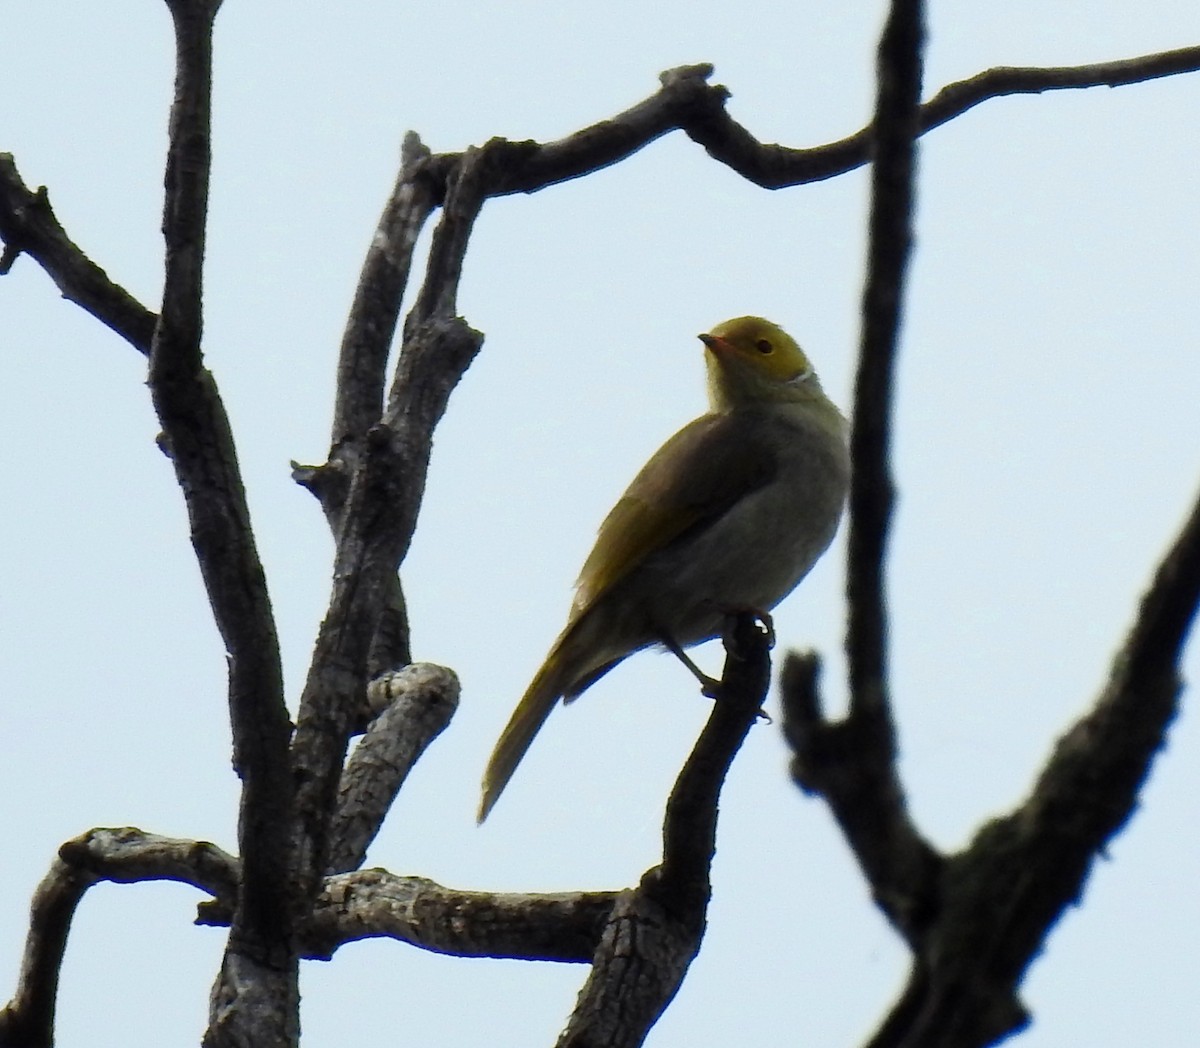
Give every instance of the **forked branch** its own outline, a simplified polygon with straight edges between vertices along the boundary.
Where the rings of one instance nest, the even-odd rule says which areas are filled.
[[[1200,599],[1200,501],[1167,555],[1093,710],[1063,736],[1028,800],[1008,816],[988,823],[965,850],[942,857],[922,838],[908,816],[895,764],[895,735],[886,688],[886,618],[882,572],[892,497],[887,452],[891,403],[890,377],[908,238],[912,167],[904,145],[914,137],[912,77],[919,52],[919,4],[895,0],[881,48],[877,148],[873,185],[870,266],[864,306],[864,335],[856,395],[848,582],[851,707],[845,720],[831,724],[821,715],[815,656],[791,657],[784,673],[785,731],[795,753],[793,772],[798,784],[825,797],[853,849],[878,903],[913,951],[912,978],[871,1043],[871,1048],[973,1048],[990,1044],[1021,1028],[1029,1019],[1018,995],[1019,983],[1064,909],[1079,897],[1094,860],[1132,813],[1142,785],[1174,715],[1180,686],[1179,659]],[[944,112],[983,89],[1016,82],[1004,71],[939,95],[933,103]],[[1018,82],[1077,87],[1080,77],[1059,74]],[[1157,68],[1172,71],[1187,52],[1175,52]],[[1108,68],[1113,78],[1130,74],[1133,67]]]
[[[535,191],[615,164],[664,134],[680,129],[719,161],[759,185],[776,189],[830,177],[874,161],[870,259],[855,417],[850,590],[851,714],[839,724],[825,722],[817,696],[815,658],[789,661],[784,701],[797,781],[827,798],[885,910],[916,952],[913,980],[875,1044],[980,1044],[1022,1021],[1016,982],[1099,848],[1126,817],[1175,706],[1179,652],[1195,612],[1200,574],[1200,509],[1165,562],[1098,705],[1062,742],[1029,801],[955,857],[937,855],[909,820],[895,766],[895,735],[888,701],[883,567],[892,500],[888,461],[892,372],[909,239],[913,139],[987,99],[1009,94],[1130,83],[1200,69],[1200,46],[1111,63],[1056,69],[997,68],[944,88],[920,106],[921,7],[917,0],[896,0],[880,47],[878,109],[871,125],[839,141],[804,150],[760,142],[726,112],[729,95],[705,64],[667,71],[657,92],[623,112],[553,143],[494,141],[461,152],[432,154],[410,135],[399,175],[366,259],[342,343],[328,462],[295,473],[319,498],[337,540],[334,586],[303,694],[294,740],[283,700],[278,644],[227,418],[202,354],[202,288],[210,141],[211,31],[219,0],[167,0],[176,28],[177,80],[166,175],[164,298],[157,316],[133,299],[69,239],[41,190],[25,187],[9,154],[0,154],[0,275],[24,252],[36,260],[63,291],[149,358],[150,387],[189,513],[192,539],[229,657],[229,696],[236,765],[244,781],[237,862],[211,846],[153,838],[138,831],[97,831],[67,845],[36,898],[21,986],[0,1020],[0,1043],[50,1045],[56,984],[70,916],[90,883],[172,875],[213,893],[206,919],[232,925],[207,1044],[295,1043],[296,959],[329,953],[350,939],[387,934],[424,947],[464,953],[593,961],[592,971],[561,1045],[637,1045],[673,995],[701,941],[720,784],[760,705],[768,674],[765,640],[743,623],[742,657],[726,664],[727,697],[718,703],[667,804],[662,864],[626,892],[539,897],[454,893],[421,879],[357,869],[406,771],[452,714],[458,685],[445,670],[398,694],[372,704],[368,680],[409,662],[407,622],[396,573],[416,530],[434,429],[483,340],[457,313],[457,293],[473,223],[488,198]],[[389,383],[388,364],[419,233],[440,208],[426,270]],[[1113,787],[1085,799],[1083,823],[1065,822],[1098,767]],[[374,717],[372,726],[347,764],[348,741]]]

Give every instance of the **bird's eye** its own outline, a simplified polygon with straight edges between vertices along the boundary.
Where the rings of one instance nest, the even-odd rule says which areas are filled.
[[[762,355],[768,355],[772,353],[774,348],[770,341],[766,339],[760,339],[755,343],[755,347]]]

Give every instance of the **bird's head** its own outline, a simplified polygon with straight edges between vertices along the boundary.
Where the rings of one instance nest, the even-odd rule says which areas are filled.
[[[699,337],[706,347],[706,361],[710,399],[715,410],[756,403],[796,402],[825,397],[810,362],[795,340],[774,323],[759,317],[745,316],[726,321]]]

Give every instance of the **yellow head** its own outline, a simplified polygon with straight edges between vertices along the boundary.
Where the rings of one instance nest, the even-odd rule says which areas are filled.
[[[795,340],[775,324],[760,317],[743,316],[719,324],[711,332],[698,336],[705,345],[709,396],[714,410],[726,410],[734,406],[768,402],[796,402],[824,396],[810,362]]]

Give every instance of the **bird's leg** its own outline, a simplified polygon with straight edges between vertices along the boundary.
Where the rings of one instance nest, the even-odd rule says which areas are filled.
[[[658,630],[660,641],[689,671],[701,685],[702,694],[714,700],[720,697],[722,686],[722,681],[705,674],[703,671],[666,630]],[[762,626],[768,637],[768,646],[773,649],[776,639],[772,617],[768,612],[753,608],[721,608],[724,618],[724,627],[722,633],[722,642],[728,651],[737,654],[737,646],[733,628],[737,615],[747,613],[752,614]],[[759,716],[770,722],[770,716],[761,710]]]
[[[701,685],[702,693],[707,697],[715,699],[719,696],[721,688],[721,681],[711,677],[704,673],[667,631],[660,631],[660,641],[692,674]]]

